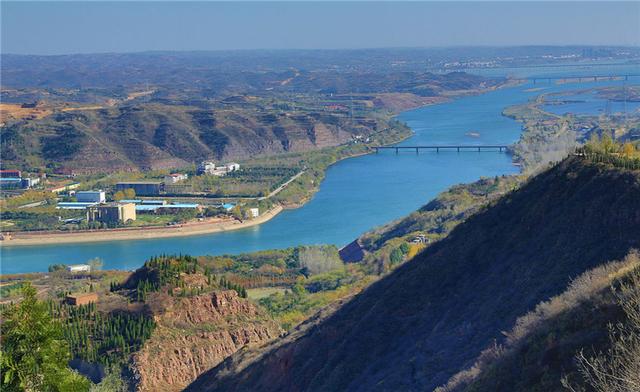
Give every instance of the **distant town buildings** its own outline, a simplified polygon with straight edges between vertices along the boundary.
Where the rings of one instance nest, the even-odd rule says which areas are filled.
[[[21,171],[19,170],[8,169],[6,170],[0,170],[0,178],[20,178],[21,176]]]
[[[169,204],[166,200],[142,200],[134,199],[132,200],[121,200],[121,203],[131,203],[135,205],[136,213],[157,213],[162,214],[175,213],[183,210],[194,209],[198,211],[202,209],[201,205],[194,203],[173,203]]]
[[[125,223],[136,220],[136,208],[134,203],[119,203],[115,202],[113,203],[109,203],[92,206],[87,207],[87,221],[90,222],[115,223]]]
[[[166,175],[164,178],[164,183],[167,184],[174,184],[187,179],[189,175],[182,173],[171,173],[173,174]]]
[[[22,187],[22,180],[21,178],[1,177],[0,180],[0,188],[5,189],[21,189]]]
[[[99,190],[97,191],[78,191],[75,193],[76,199],[79,203],[80,202],[105,203],[106,199],[105,191]]]
[[[204,161],[199,164],[197,171],[198,175],[210,175],[223,176],[230,172],[232,172],[240,169],[240,165],[238,163],[232,162],[221,165],[215,165],[215,163],[210,161]]]
[[[127,189],[133,189],[136,195],[142,196],[146,196],[159,195],[162,189],[162,182],[120,182],[116,184],[116,191],[123,191]]]
[[[22,173],[20,170],[10,169],[6,169],[4,170],[0,170],[0,188],[5,189],[27,189],[31,188],[40,183],[40,178],[34,177],[36,178],[22,177]]]

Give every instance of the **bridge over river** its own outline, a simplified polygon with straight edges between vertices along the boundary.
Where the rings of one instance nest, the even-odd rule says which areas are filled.
[[[487,152],[491,151],[496,152],[502,152],[507,150],[509,146],[507,145],[418,145],[414,146],[375,146],[369,147],[377,153],[381,150],[395,150],[397,155],[402,150],[415,150],[416,154],[421,150],[429,150],[439,152],[442,150],[455,150],[458,152],[466,150],[481,152]]]

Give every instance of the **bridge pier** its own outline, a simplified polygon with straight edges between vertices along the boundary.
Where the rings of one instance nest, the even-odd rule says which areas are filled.
[[[416,147],[415,150],[417,156],[419,153],[419,147]]]
[[[399,152],[399,148],[397,147],[396,146],[395,150],[396,156]]]

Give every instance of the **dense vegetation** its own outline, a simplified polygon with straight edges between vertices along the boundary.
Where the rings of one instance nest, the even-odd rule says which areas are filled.
[[[28,284],[23,287],[23,298],[19,304],[7,306],[2,309],[2,348],[1,357],[2,389],[9,391],[50,391],[54,392],[75,391],[88,391],[90,384],[88,380],[68,368],[67,364],[71,357],[69,346],[64,338],[62,325],[57,321],[51,318],[46,304],[36,299],[36,290]]]
[[[64,337],[69,343],[73,358],[78,358],[90,363],[99,363],[107,367],[111,365],[123,365],[128,358],[129,354],[140,349],[145,340],[150,337],[155,325],[152,318],[143,314],[138,314],[123,312],[109,313],[105,314],[98,311],[94,302],[87,305],[74,306],[56,302],[49,302],[49,311],[53,318],[59,320],[63,325]]]

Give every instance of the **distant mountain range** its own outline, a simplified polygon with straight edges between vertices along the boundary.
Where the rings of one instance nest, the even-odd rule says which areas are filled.
[[[142,170],[181,167],[205,159],[242,159],[253,156],[306,151],[343,144],[390,128],[391,114],[404,109],[444,100],[453,95],[480,92],[500,86],[505,80],[461,73],[436,74],[416,71],[384,71],[361,67],[350,68],[344,65],[309,70],[260,67],[260,54],[248,55],[172,54],[153,54],[46,56],[3,56],[2,83],[3,118],[1,144],[4,166],[26,169],[65,167],[77,172],[96,173],[118,170]],[[244,64],[256,56],[256,64]]]

